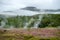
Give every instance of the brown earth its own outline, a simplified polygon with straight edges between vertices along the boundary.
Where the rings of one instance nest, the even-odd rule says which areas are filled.
[[[44,28],[32,29],[19,29],[15,28],[13,29],[0,29],[0,40],[60,40],[60,29],[56,28]]]
[[[4,29],[0,30],[1,33],[6,34],[19,34],[30,35],[42,37],[46,38],[51,37],[60,37],[60,29],[56,28],[45,28],[33,29],[19,29],[13,28],[15,29]]]

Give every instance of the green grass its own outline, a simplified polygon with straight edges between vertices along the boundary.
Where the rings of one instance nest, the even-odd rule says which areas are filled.
[[[36,36],[28,35],[16,34],[3,34],[0,36],[0,40],[60,40],[60,38],[56,37],[50,38],[41,38]]]

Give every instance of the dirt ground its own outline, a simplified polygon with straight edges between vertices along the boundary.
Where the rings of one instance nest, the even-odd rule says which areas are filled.
[[[3,35],[4,39],[5,37],[4,36],[6,36],[7,35],[9,37],[9,36],[12,36],[12,37],[16,35],[28,35],[29,36],[29,35],[36,36],[36,37],[40,37],[40,38],[59,37],[60,38],[60,29],[57,28],[38,28],[38,29],[16,29],[15,27],[14,29],[0,29],[0,38],[2,38],[2,35]],[[1,35],[1,34],[3,34]],[[20,37],[21,38],[21,37]]]

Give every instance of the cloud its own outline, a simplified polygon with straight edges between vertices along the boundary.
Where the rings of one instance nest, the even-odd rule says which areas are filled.
[[[5,10],[6,11],[6,10],[15,10],[15,9],[18,9],[25,6],[25,5],[21,3],[20,1],[22,1],[20,0],[20,1],[19,0],[18,1],[17,0],[2,0],[0,1],[0,5],[1,7],[0,7],[0,10]],[[20,2],[20,3],[19,2]]]
[[[0,0],[0,12],[3,11],[13,11],[14,9],[14,11],[18,9],[30,6],[35,7],[39,9],[60,9],[60,0]],[[35,14],[37,13],[32,12],[28,11],[30,12],[26,11],[26,12],[22,14],[23,16],[23,14],[30,15],[30,13],[33,14],[31,13]],[[20,12],[17,11],[17,13],[6,13],[9,14],[17,14],[21,15],[21,13],[24,11]],[[4,12],[3,14],[5,14]]]
[[[60,9],[60,0],[54,0],[53,4],[54,2],[54,8]]]
[[[34,6],[40,9],[55,9],[60,8],[60,4],[59,6],[60,2],[60,0],[0,0],[0,7],[1,5],[0,10],[13,10],[17,9],[28,6]]]

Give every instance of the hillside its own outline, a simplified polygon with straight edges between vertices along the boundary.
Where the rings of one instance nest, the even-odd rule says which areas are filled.
[[[38,26],[36,27],[40,28],[51,27],[60,27],[60,14],[37,14],[39,15],[27,16],[12,16],[7,18],[1,15],[0,20],[0,24],[1,26],[1,21],[2,21],[6,24],[2,27],[7,28],[11,28],[9,27],[13,26],[13,28],[23,28],[25,26],[29,27],[27,28],[34,27],[37,22]],[[38,23],[39,21],[39,25]]]

